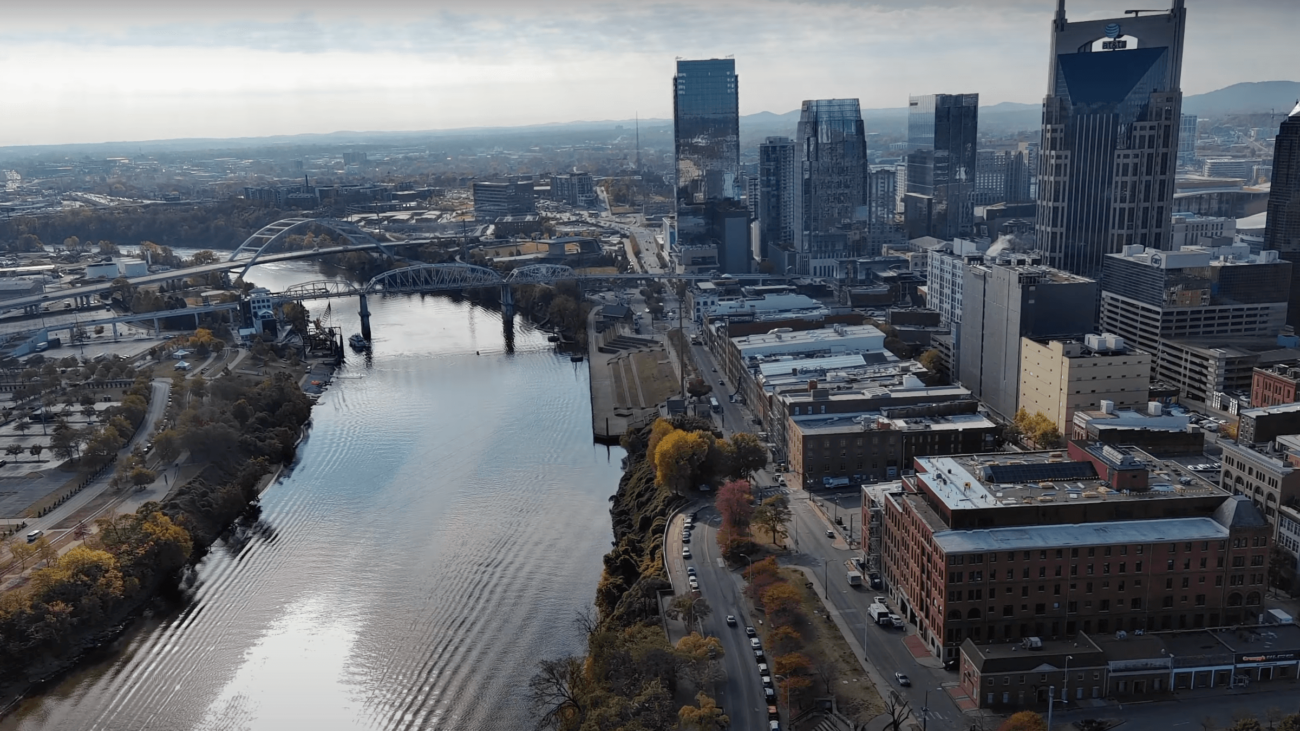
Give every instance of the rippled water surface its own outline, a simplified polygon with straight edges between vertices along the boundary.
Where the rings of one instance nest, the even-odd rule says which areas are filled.
[[[525,686],[538,658],[582,650],[582,637],[571,619],[591,602],[611,536],[607,498],[616,489],[622,452],[591,443],[586,367],[553,353],[542,334],[517,326],[513,353],[507,353],[499,314],[449,299],[411,297],[371,302],[377,347],[370,363],[353,356],[313,413],[313,423],[296,467],[263,495],[261,519],[239,540],[218,544],[202,564],[186,605],[169,615],[138,622],[113,655],[80,670],[0,723],[0,729],[513,729],[529,725]],[[309,278],[298,265],[252,277],[273,289]],[[335,301],[329,315],[350,334],[356,329],[355,302]]]

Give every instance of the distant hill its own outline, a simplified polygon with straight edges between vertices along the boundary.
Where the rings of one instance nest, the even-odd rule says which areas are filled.
[[[1284,114],[1292,108],[1300,97],[1300,82],[1290,81],[1265,81],[1240,83],[1203,94],[1184,97],[1183,112],[1205,118],[1276,111]]]

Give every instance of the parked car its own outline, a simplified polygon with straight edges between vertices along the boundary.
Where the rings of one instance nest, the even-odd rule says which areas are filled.
[[[752,649],[761,649],[761,643],[759,639],[753,636],[750,640],[750,644]]]
[[[751,638],[756,637],[756,629],[752,626],[746,626],[745,629],[746,635]]]
[[[690,548],[684,545],[682,555],[685,560],[689,560],[692,558],[692,554]]]
[[[687,566],[687,575],[692,577],[697,575],[696,569],[692,566]]]

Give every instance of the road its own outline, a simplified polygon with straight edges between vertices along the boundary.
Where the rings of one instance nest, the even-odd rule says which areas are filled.
[[[52,528],[98,497],[107,489],[114,470],[106,470],[102,475],[73,497],[44,516],[30,521],[27,530],[42,530],[49,533]],[[171,385],[170,379],[159,379],[152,381],[149,406],[142,424],[136,433],[118,453],[120,458],[130,454],[136,447],[147,441],[165,412]]]
[[[701,623],[704,635],[718,637],[723,644],[725,680],[714,692],[715,699],[731,718],[731,728],[740,731],[767,729],[768,724],[765,700],[756,661],[744,630],[745,625],[754,623],[744,610],[743,581],[739,575],[727,569],[716,541],[716,531],[721,518],[713,507],[705,507],[697,511],[695,527],[691,539],[692,560],[682,559],[682,538],[683,516],[677,516],[670,525],[666,548],[671,581],[679,594],[687,591],[686,566],[695,566],[702,596],[712,609],[712,614]],[[737,627],[728,627],[725,620],[728,613],[738,618]]]
[[[962,714],[944,692],[934,692],[943,685],[956,685],[958,675],[942,670],[937,659],[931,659],[922,666],[902,642],[903,631],[882,628],[869,621],[866,612],[873,596],[884,592],[865,587],[851,588],[847,583],[845,560],[862,554],[850,549],[845,539],[851,515],[857,513],[860,496],[855,489],[826,492],[827,501],[841,495],[840,511],[846,526],[838,529],[835,539],[827,538],[826,531],[835,527],[811,507],[808,492],[796,488],[791,493],[791,537],[798,539],[798,547],[781,563],[813,568],[817,585],[825,587],[827,601],[852,630],[854,643],[862,646],[864,655],[876,670],[876,681],[880,692],[898,691],[909,703],[918,720],[928,699],[929,707],[928,729],[962,731],[969,727]],[[756,431],[753,416],[746,407],[725,397],[735,393],[735,387],[726,383],[711,354],[704,346],[693,346],[692,351],[698,365],[711,377],[715,392],[720,393],[721,414],[714,414],[727,436],[736,431]],[[765,469],[754,476],[759,494],[776,490],[772,473]],[[892,677],[895,671],[903,671],[913,681],[910,688],[899,687]],[[854,524],[854,535],[860,535],[860,527]]]

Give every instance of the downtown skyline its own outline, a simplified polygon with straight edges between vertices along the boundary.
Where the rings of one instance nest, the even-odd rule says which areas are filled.
[[[977,91],[983,104],[1042,102],[1054,1],[1005,0],[997,3],[935,2],[896,10],[896,3],[714,3],[703,9],[676,3],[538,9],[515,2],[482,2],[470,13],[444,4],[380,3],[361,13],[352,4],[281,4],[272,10],[238,1],[219,8],[185,9],[152,2],[129,3],[111,10],[77,2],[8,10],[0,39],[0,85],[8,91],[7,120],[0,127],[0,146],[205,137],[240,137],[341,131],[411,131],[641,118],[672,119],[671,97],[663,91],[675,59],[734,56],[744,83],[739,113],[788,112],[808,98],[859,98],[864,109],[904,107],[910,94]],[[1300,50],[1286,43],[1287,15],[1300,19],[1300,11],[1283,0],[1269,0],[1231,8],[1203,0],[1191,0],[1182,90],[1190,96],[1244,81],[1262,81],[1258,58],[1267,57],[1269,70],[1300,66]],[[1078,0],[1066,4],[1071,20],[1119,15],[1122,3]]]

